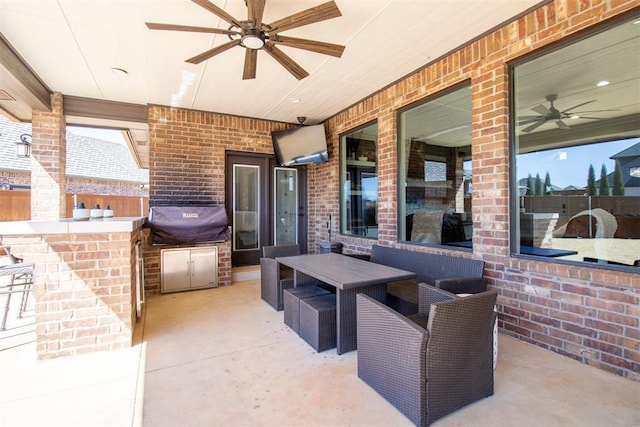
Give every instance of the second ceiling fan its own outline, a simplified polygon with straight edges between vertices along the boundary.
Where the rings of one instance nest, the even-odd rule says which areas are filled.
[[[618,110],[602,110],[580,111],[575,111],[575,109],[594,102],[597,100],[587,101],[573,106],[562,111],[558,110],[553,104],[558,98],[557,94],[548,94],[545,98],[550,104],[548,107],[541,104],[531,109],[540,115],[520,116],[518,126],[529,125],[521,131],[528,133],[550,121],[555,122],[556,126],[561,129],[568,129],[571,127],[562,120],[569,119],[579,119],[600,120],[600,118],[583,116],[579,114],[612,111]]]
[[[146,22],[147,28],[154,30],[161,30],[195,32],[227,35],[230,41],[206,51],[185,61],[198,64],[236,46],[240,46],[245,48],[243,79],[252,79],[256,78],[257,58],[257,50],[264,50],[300,81],[310,74],[275,45],[278,44],[341,58],[345,46],[335,44],[279,35],[284,31],[341,16],[341,12],[334,1],[330,1],[267,24],[262,22],[265,5],[265,0],[245,0],[248,10],[248,20],[238,20],[208,0],[191,0],[206,9],[231,25],[226,29]]]

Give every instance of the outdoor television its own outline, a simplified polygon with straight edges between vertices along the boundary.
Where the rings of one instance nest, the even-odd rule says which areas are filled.
[[[328,161],[328,155],[324,124],[310,126],[302,126],[279,131],[272,131],[272,137],[273,145],[278,164],[282,166],[293,166],[303,164],[320,163]]]

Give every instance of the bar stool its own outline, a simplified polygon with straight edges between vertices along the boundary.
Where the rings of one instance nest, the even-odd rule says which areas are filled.
[[[330,292],[315,285],[309,285],[300,287],[283,289],[284,321],[286,324],[298,334],[300,329],[299,304],[302,299],[329,294]]]
[[[0,330],[5,330],[12,294],[21,292],[22,296],[17,317],[20,319],[26,310],[29,294],[33,289],[33,277],[34,263],[15,262],[23,260],[8,254],[0,256],[0,263],[4,264],[0,266],[0,294],[7,294]]]
[[[336,294],[329,294],[300,300],[300,337],[302,338],[318,352],[320,352],[337,347],[336,346]]]

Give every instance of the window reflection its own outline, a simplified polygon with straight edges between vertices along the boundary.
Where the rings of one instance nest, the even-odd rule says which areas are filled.
[[[631,20],[574,43],[513,67],[515,148],[514,203],[515,208],[512,250],[517,253],[608,265],[634,265],[640,258],[640,177],[636,176],[640,167],[640,77],[640,52],[635,48],[640,42],[640,27]],[[608,84],[597,84],[606,79]]]
[[[454,246],[470,247],[472,236],[471,203],[472,184],[471,177],[471,94],[470,85],[466,83],[446,93],[401,112],[399,118],[400,147],[399,182],[399,240],[425,244],[445,244]]]
[[[378,187],[377,164],[377,122],[341,136],[341,233],[373,238],[378,238]]]

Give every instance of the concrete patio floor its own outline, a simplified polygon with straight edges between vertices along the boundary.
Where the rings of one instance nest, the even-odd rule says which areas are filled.
[[[7,330],[0,333],[0,426],[211,426],[404,426],[412,423],[357,377],[357,351],[338,356],[334,349],[318,354],[283,323],[283,313],[275,311],[260,299],[260,286],[253,269],[234,270],[235,283],[230,287],[152,296],[148,298],[144,317],[135,330],[135,347],[119,351],[104,352],[63,359],[36,361],[32,309],[20,320],[11,312]],[[640,383],[621,378],[500,334],[498,364],[495,374],[495,394],[436,422],[436,426],[640,426]]]

